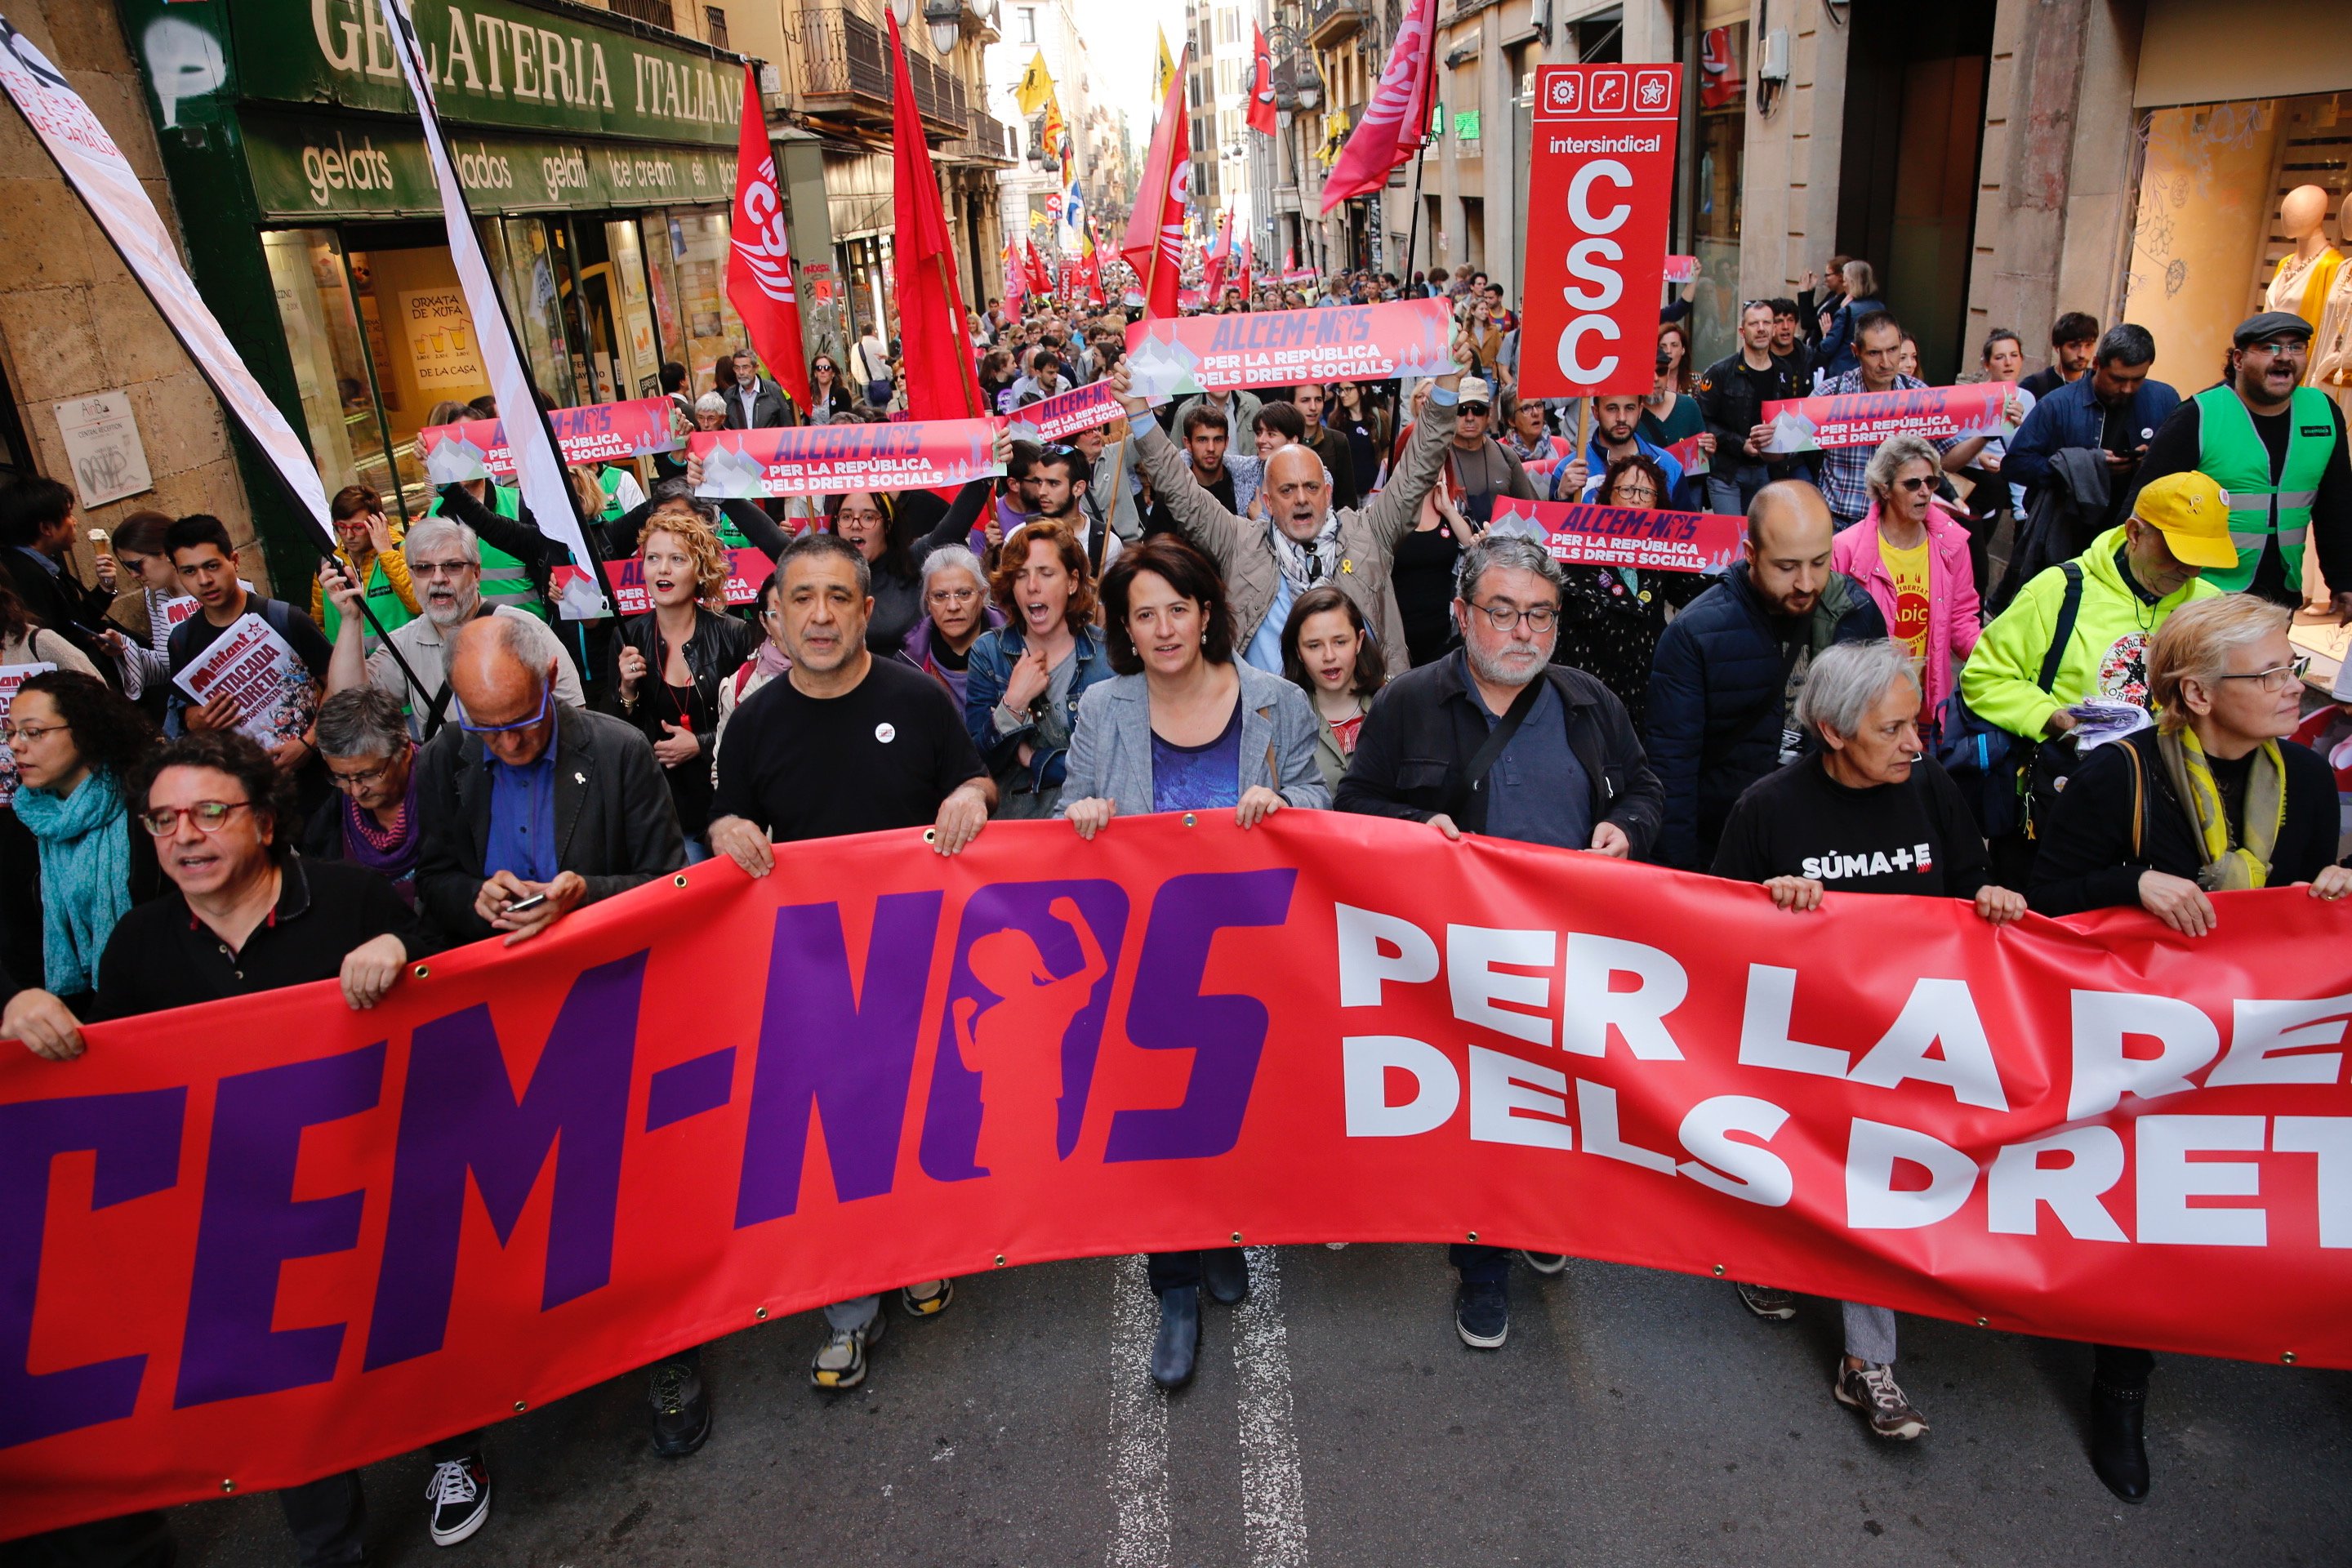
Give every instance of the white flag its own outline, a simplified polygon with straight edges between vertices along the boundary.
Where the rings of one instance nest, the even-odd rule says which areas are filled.
[[[0,15],[0,82],[172,328],[201,374],[278,471],[293,500],[310,516],[329,551],[336,543],[323,487],[308,449],[249,371],[190,278],[163,221],[110,133],[56,68]]]
[[[565,619],[589,619],[610,614],[593,553],[587,545],[566,475],[548,423],[536,400],[525,363],[483,254],[438,118],[424,54],[404,0],[381,0],[401,68],[417,108],[443,206],[448,244],[491,383],[524,501],[542,532],[569,546],[582,573],[570,580],[560,607]]]

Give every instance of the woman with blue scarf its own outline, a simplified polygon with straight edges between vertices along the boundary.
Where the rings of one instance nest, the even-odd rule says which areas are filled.
[[[17,689],[0,733],[4,733],[20,781],[13,803],[16,817],[36,840],[39,862],[43,987],[79,1011],[86,1007],[95,989],[99,957],[121,914],[157,886],[157,867],[147,834],[132,832],[121,781],[156,739],[143,714],[92,675],[54,670],[32,677]]]

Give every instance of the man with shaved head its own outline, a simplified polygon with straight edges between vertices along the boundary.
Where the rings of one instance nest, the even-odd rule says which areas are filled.
[[[1745,557],[1669,623],[1656,647],[1648,694],[1645,752],[1665,795],[1658,858],[1676,867],[1701,870],[1712,863],[1723,823],[1744,789],[1797,756],[1803,746],[1794,708],[1812,659],[1832,644],[1886,637],[1883,616],[1861,584],[1829,566],[1834,533],[1829,504],[1811,483],[1790,479],[1764,485],[1749,506]]]
[[[1236,631],[1235,647],[1246,663],[1278,675],[1284,668],[1280,636],[1293,602],[1313,586],[1333,585],[1358,605],[1392,677],[1409,668],[1402,618],[1391,580],[1395,544],[1414,527],[1420,508],[1444,465],[1456,423],[1457,384],[1475,351],[1465,338],[1453,346],[1456,369],[1438,378],[1391,483],[1362,510],[1335,508],[1326,465],[1311,447],[1288,445],[1267,458],[1259,495],[1268,516],[1257,522],[1229,510],[1193,481],[1184,457],[1152,421],[1136,421],[1138,463],[1179,530],[1214,561],[1224,581]],[[1108,382],[1131,416],[1144,414],[1149,405],[1132,395],[1125,365]]]

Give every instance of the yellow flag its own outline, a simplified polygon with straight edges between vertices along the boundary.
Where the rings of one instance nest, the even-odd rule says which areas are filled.
[[[1156,101],[1164,101],[1170,82],[1176,74],[1176,66],[1168,46],[1162,26],[1159,31],[1159,56],[1155,79],[1154,97]]]
[[[1055,85],[1051,78],[1043,54],[1041,50],[1033,58],[1016,89],[1016,99],[1021,113],[1025,117],[1034,114],[1053,97]]]

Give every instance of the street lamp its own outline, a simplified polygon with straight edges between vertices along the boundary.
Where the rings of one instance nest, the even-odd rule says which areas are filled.
[[[943,58],[951,54],[961,36],[960,20],[963,6],[962,0],[922,0],[922,11],[935,51]],[[897,0],[902,5],[907,0]]]

